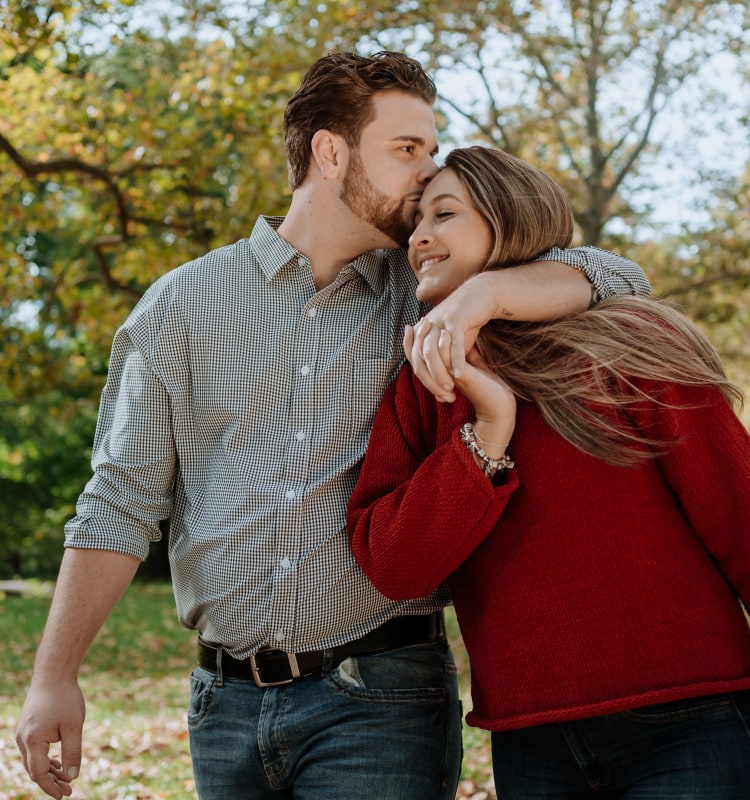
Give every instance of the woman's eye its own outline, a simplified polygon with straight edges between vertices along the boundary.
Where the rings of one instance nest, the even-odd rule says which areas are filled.
[[[449,217],[453,215],[455,213],[454,212],[446,210],[444,211],[440,211],[435,214],[436,219],[444,219]]]

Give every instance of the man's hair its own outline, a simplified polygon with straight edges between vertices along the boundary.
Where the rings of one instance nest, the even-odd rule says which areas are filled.
[[[549,426],[577,448],[612,465],[633,466],[667,451],[674,441],[653,438],[630,422],[628,415],[645,404],[664,405],[659,396],[665,383],[716,387],[736,409],[742,406],[742,392],[729,380],[714,346],[691,320],[664,301],[643,297],[619,296],[604,300],[591,310],[547,322],[514,322],[501,319],[492,320],[481,329],[476,343],[489,368],[501,376],[518,396],[534,404]],[[476,209],[485,217],[493,230],[494,246],[485,270],[501,269],[534,259],[553,247],[567,247],[573,231],[573,215],[566,194],[549,176],[530,164],[503,151],[481,147],[454,150],[445,158],[445,167],[453,170],[468,192]]]
[[[396,90],[411,94],[430,104],[434,103],[436,96],[435,84],[419,62],[401,53],[384,51],[366,57],[351,53],[331,53],[315,62],[306,72],[299,88],[288,102],[284,115],[285,146],[290,186],[294,190],[301,184],[307,173],[311,156],[311,142],[316,131],[325,129],[342,136],[349,146],[357,147],[363,127],[373,118],[372,97],[379,92]]]

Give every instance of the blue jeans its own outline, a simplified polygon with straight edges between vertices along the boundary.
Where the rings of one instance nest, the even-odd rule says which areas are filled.
[[[309,800],[454,800],[461,761],[461,715],[455,662],[448,646],[420,644],[377,654],[349,658],[339,664],[327,660],[322,673],[286,685],[261,689],[251,681],[223,678],[199,667],[191,675],[191,704],[188,716],[192,759],[198,794],[201,800],[258,800],[287,798]]]
[[[492,734],[493,769],[498,800],[584,800],[588,798],[621,798],[630,800],[747,800],[750,796],[750,690],[738,693],[708,696],[656,705],[584,720]]]

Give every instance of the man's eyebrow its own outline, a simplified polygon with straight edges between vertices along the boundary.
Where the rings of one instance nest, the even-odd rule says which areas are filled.
[[[410,135],[397,135],[392,138],[392,142],[400,142],[407,141],[422,146],[426,146],[426,140],[422,137]],[[436,145],[434,149],[431,151],[430,155],[433,156],[437,155],[440,146]]]

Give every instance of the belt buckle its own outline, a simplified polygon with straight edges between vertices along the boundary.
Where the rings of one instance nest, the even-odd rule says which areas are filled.
[[[287,653],[283,651],[278,651],[286,656],[290,671],[291,677],[280,681],[264,681],[261,676],[260,671],[260,667],[257,662],[256,655],[261,654],[263,649],[256,654],[250,655],[249,660],[253,679],[256,685],[260,688],[270,687],[289,684],[301,676],[296,656],[294,653]]]

